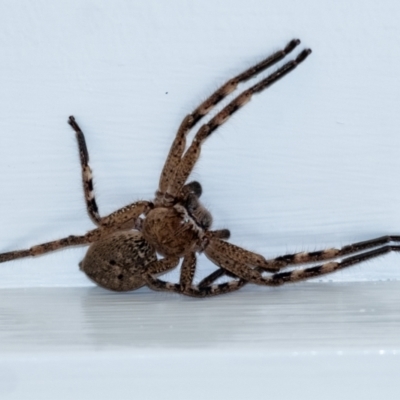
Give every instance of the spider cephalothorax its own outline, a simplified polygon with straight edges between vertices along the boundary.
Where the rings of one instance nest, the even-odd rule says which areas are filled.
[[[250,100],[253,95],[264,90],[295,68],[312,52],[307,48],[295,58],[237,96],[198,130],[190,146],[186,150],[186,136],[191,129],[222,100],[235,90],[239,84],[252,78],[282,59],[299,44],[300,40],[294,39],[283,49],[231,79],[222,86],[191,113],[185,117],[177,133],[162,171],[158,188],[154,201],[140,201],[126,206],[105,217],[100,217],[94,194],[88,152],[84,136],[74,117],[69,118],[69,123],[76,133],[82,170],[82,177],[88,214],[97,227],[82,236],[73,236],[21,250],[0,254],[0,262],[31,256],[35,256],[72,245],[91,245],[79,266],[91,279],[104,288],[119,291],[133,290],[145,285],[155,290],[165,290],[196,297],[204,297],[235,291],[249,282],[261,285],[275,286],[290,282],[295,282],[330,273],[391,251],[400,251],[400,245],[390,245],[390,242],[400,242],[400,236],[386,236],[336,249],[332,248],[310,253],[289,254],[269,260],[258,254],[251,252],[227,242],[231,234],[228,229],[211,230],[212,220],[210,212],[200,203],[201,185],[197,182],[186,183],[200,154],[202,143],[234,113]],[[220,268],[197,284],[193,283],[196,267],[196,253],[203,253]],[[158,276],[178,266],[182,258],[179,284],[161,281]],[[286,266],[322,261],[321,265],[281,272]],[[216,280],[225,275],[231,279],[227,282],[215,284]]]

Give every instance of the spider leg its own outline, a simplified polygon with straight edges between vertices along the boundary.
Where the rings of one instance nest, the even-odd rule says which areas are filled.
[[[99,238],[100,231],[99,229],[95,229],[82,236],[74,236],[72,235],[64,238],[49,242],[33,246],[29,249],[13,251],[0,254],[0,263],[17,259],[32,256],[36,256],[67,247],[79,245],[83,245],[91,243]]]
[[[224,84],[202,103],[190,114],[185,117],[179,128],[165,163],[160,177],[159,188],[157,195],[160,197],[164,197],[175,175],[176,169],[179,164],[185,149],[186,143],[186,138],[187,134],[192,127],[221,101],[236,89],[239,84],[248,80],[254,77],[261,72],[278,62],[291,52],[294,48],[300,44],[300,40],[294,39],[287,44],[285,48],[275,53],[231,79]]]
[[[193,280],[195,275],[197,261],[196,252],[190,252],[186,257],[185,255],[182,265],[181,269],[179,283],[180,281],[180,289],[182,293],[186,292],[191,288]]]
[[[220,268],[201,280],[199,284],[197,285],[201,288],[203,288],[212,284],[217,280],[223,276],[225,275],[233,278],[237,278],[237,276],[222,268]],[[230,231],[227,229],[223,229],[221,230],[209,231],[209,233],[211,233],[213,237],[226,240],[230,238]]]
[[[113,231],[127,229],[135,229],[139,218],[141,214],[147,214],[154,206],[152,202],[146,201],[139,201],[128,205],[117,210],[105,217],[101,218],[101,228],[106,229]]]
[[[217,251],[210,246],[206,250],[208,257],[219,266],[228,270],[243,279],[254,284],[270,286],[278,286],[290,282],[292,283],[328,274],[388,253],[392,251],[400,251],[400,245],[386,245],[381,247],[354,255],[349,257],[345,257],[340,261],[332,261],[319,265],[308,268],[296,269],[292,271],[275,273],[269,276],[264,276],[258,267],[253,269],[244,264],[231,259],[227,255]]]
[[[201,280],[198,285],[200,288],[204,288],[213,284],[215,281],[224,276],[227,276],[233,278],[238,278],[236,275],[222,268],[218,269]]]
[[[226,240],[230,238],[230,231],[227,229],[222,229],[218,230],[208,231],[208,234],[212,235],[212,237],[220,239]]]
[[[235,90],[236,90],[238,85],[251,79],[278,62],[295,49],[300,43],[300,39],[293,39],[282,49],[269,56],[260,62],[241,73],[228,81],[216,91],[191,113],[193,120],[193,126],[202,118],[207,114],[220,102]]]
[[[292,254],[283,255],[267,261],[273,265],[276,265],[279,269],[288,266],[328,260],[338,258],[370,249],[383,246],[392,242],[400,243],[400,236],[390,235],[380,237],[347,245],[338,249],[336,248],[332,248],[311,252],[303,252]]]
[[[238,290],[248,282],[242,279],[237,280],[217,285],[213,285],[206,287],[201,287],[192,283],[196,267],[196,254],[192,252],[185,256],[182,265],[180,276],[180,283],[175,283],[167,282],[157,278],[153,277],[154,271],[156,268],[158,274],[163,273],[177,266],[179,260],[174,260],[168,261],[167,259],[159,260],[151,265],[143,276],[148,286],[153,290],[173,292],[193,297],[199,297],[201,298],[213,296]]]
[[[182,265],[180,277],[180,293],[192,297],[201,297],[201,298],[214,296],[231,292],[238,290],[249,282],[243,279],[233,280],[225,283],[214,285],[193,285],[193,279],[195,274],[196,264],[196,256],[194,251],[184,258]]]
[[[202,288],[212,285],[215,281],[224,276],[227,276],[233,278],[238,278],[236,275],[222,268],[219,268],[219,269],[202,279],[198,285],[201,289]],[[226,240],[230,238],[230,231],[226,229],[221,229],[223,230],[209,231],[209,233],[211,233],[214,238],[222,239]]]
[[[352,254],[379,247],[392,242],[400,243],[400,236],[390,235],[382,236],[377,238],[355,243],[345,246],[339,249],[333,248],[310,252],[304,252],[280,256],[273,259],[266,260],[266,262],[272,270],[275,268],[279,270],[292,265],[305,264],[314,262],[331,260]],[[223,268],[220,268],[202,280],[199,284],[199,286],[208,286],[218,279],[225,275],[235,278],[236,275]],[[224,254],[228,254],[227,248],[225,249],[218,243],[220,247],[218,251]],[[265,269],[262,267],[258,267],[257,270],[261,273]],[[235,248],[242,250],[240,247],[235,246],[231,249],[236,252]],[[240,261],[240,257],[236,257],[236,261]],[[215,246],[216,242],[214,240],[213,245]]]
[[[98,226],[104,227],[118,225],[116,226],[127,228],[134,228],[138,222],[139,215],[146,211],[153,206],[152,203],[144,201],[133,203],[120,209],[105,217],[100,217],[94,193],[92,177],[92,171],[89,165],[89,156],[84,135],[80,127],[73,116],[70,116],[68,122],[75,131],[78,144],[82,171],[82,178],[84,191],[88,214],[94,223]],[[197,182],[192,182],[186,185],[190,189],[201,193],[201,185]]]
[[[36,256],[70,246],[89,244],[116,231],[126,229],[131,229],[138,219],[141,214],[146,212],[153,207],[152,203],[145,201],[141,201],[124,207],[101,219],[101,226],[88,232],[84,235],[80,236],[76,236],[72,235],[64,238],[34,246],[28,249],[8,252],[0,254],[0,263],[16,259],[32,256]]]
[[[219,127],[232,115],[249,101],[253,95],[259,93],[273,84],[297,67],[300,63],[304,61],[311,52],[311,49],[305,49],[294,59],[285,64],[276,71],[253,86],[243,92],[235,98],[207,123],[201,126],[188,149],[184,154],[179,163],[175,168],[176,172],[173,181],[169,182],[168,191],[168,195],[175,196],[179,193],[186,181],[199,157],[202,143]]]
[[[288,266],[323,261],[331,260],[372,249],[380,247],[393,247],[391,246],[383,246],[393,242],[400,243],[400,236],[390,235],[382,236],[377,238],[355,243],[345,246],[339,249],[334,248],[326,249],[318,251],[289,254],[265,261],[272,271],[275,268],[279,270]],[[237,275],[223,268],[220,268],[203,279],[198,286],[203,287],[209,286],[218,279],[225,275],[233,278],[237,278]],[[218,250],[225,254],[228,252],[222,248]],[[261,274],[264,268],[258,266],[258,270]],[[235,251],[235,247],[240,248],[236,246],[230,248]],[[228,247],[233,245],[228,244]],[[238,262],[238,256],[236,260]],[[214,237],[219,237],[214,235]]]
[[[89,165],[89,156],[85,139],[84,135],[81,129],[75,120],[74,116],[70,116],[68,120],[69,125],[72,127],[76,134],[79,150],[80,159],[82,172],[82,178],[87,210],[89,216],[95,225],[99,226],[101,219],[95,197],[93,186],[92,171]]]
[[[193,118],[190,114],[185,117],[180,126],[178,130],[175,138],[172,144],[166,161],[162,170],[159,183],[159,187],[156,193],[156,199],[161,202],[166,201],[172,201],[168,195],[167,197],[167,192],[169,185],[175,174],[176,168],[179,163],[186,146],[186,137],[192,125]]]
[[[153,276],[154,275],[160,275],[165,273],[177,267],[179,263],[179,258],[175,257],[166,257],[150,264],[145,271],[144,270],[142,276],[145,281],[147,286],[151,289],[157,291],[164,291],[175,292],[180,293],[180,285],[172,283],[163,281]]]
[[[251,269],[259,267],[260,271],[277,272],[280,268],[280,267],[271,263],[261,255],[244,249],[231,243],[227,242],[215,237],[211,237],[209,242],[204,251],[207,257],[214,261],[212,255],[215,253],[226,259],[239,263]],[[225,268],[235,275],[240,276],[240,275],[228,268]],[[224,265],[216,264],[223,268],[224,268]]]

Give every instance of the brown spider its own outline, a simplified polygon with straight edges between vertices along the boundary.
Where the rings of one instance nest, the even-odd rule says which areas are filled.
[[[184,119],[177,133],[162,171],[158,188],[154,201],[140,201],[126,206],[105,217],[100,217],[93,190],[92,173],[89,164],[89,157],[84,136],[74,117],[69,117],[69,123],[76,133],[79,149],[84,190],[88,214],[97,227],[82,236],[73,236],[34,246],[29,249],[0,254],[0,262],[31,256],[35,256],[69,246],[91,244],[79,268],[100,286],[117,291],[133,290],[145,285],[155,290],[170,291],[196,297],[204,297],[231,292],[240,288],[249,282],[261,285],[275,286],[290,282],[295,282],[330,273],[391,251],[400,251],[400,245],[389,245],[390,242],[400,242],[400,236],[387,236],[346,246],[340,249],[333,248],[307,253],[290,254],[267,260],[262,256],[226,242],[230,235],[229,230],[211,230],[212,216],[199,201],[202,191],[199,182],[186,182],[200,154],[202,143],[235,112],[250,100],[253,94],[261,92],[295,68],[311,53],[310,49],[302,50],[295,59],[288,62],[273,73],[240,94],[198,130],[191,144],[185,152],[186,136],[191,128],[222,100],[236,89],[239,84],[250,79],[282,59],[301,42],[296,39],[289,42],[286,47],[235,77],[227,82]],[[208,258],[220,268],[196,285],[192,282],[195,274],[197,252],[204,252]],[[177,267],[183,257],[179,283],[171,283],[160,280],[157,276]],[[337,259],[353,253],[360,254],[344,258],[340,261],[329,261],[321,265],[279,273],[284,267],[313,262]],[[218,284],[213,283],[224,275],[234,278],[227,282]],[[264,272],[273,273],[265,277]],[[164,257],[158,260],[157,254]]]

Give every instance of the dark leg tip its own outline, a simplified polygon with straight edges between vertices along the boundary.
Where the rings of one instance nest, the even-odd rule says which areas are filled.
[[[221,230],[221,239],[229,239],[231,235],[230,230],[226,229],[222,229],[224,230]]]
[[[70,116],[68,120],[69,125],[77,132],[80,131],[80,127],[79,126],[76,122],[74,116]]]
[[[297,46],[300,44],[300,40],[298,39],[292,39],[285,48],[284,51],[286,54],[290,52]]]
[[[214,237],[225,240],[229,239],[231,234],[229,230],[227,229],[220,229],[222,230],[213,231]]]
[[[312,50],[310,49],[305,49],[297,56],[296,61],[298,63],[299,63],[305,60],[312,52]]]

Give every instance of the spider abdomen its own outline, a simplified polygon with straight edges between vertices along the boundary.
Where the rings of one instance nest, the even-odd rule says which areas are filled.
[[[140,232],[136,231],[123,231],[112,234],[101,239],[90,246],[85,257],[80,264],[80,269],[92,280],[101,287],[116,291],[125,291],[134,290],[146,284],[141,275],[142,271],[151,263],[157,260],[156,254],[154,248],[145,240]]]

